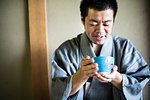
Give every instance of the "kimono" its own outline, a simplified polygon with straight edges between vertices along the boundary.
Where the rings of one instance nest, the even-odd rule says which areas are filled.
[[[115,58],[115,63],[118,67],[118,72],[120,72],[123,78],[122,83],[122,91],[116,88],[115,86],[111,85],[111,93],[113,98],[110,100],[142,100],[142,91],[147,82],[149,81],[150,77],[149,66],[142,57],[129,40],[119,37],[111,35],[110,35],[103,45],[99,56],[111,56]],[[52,84],[51,89],[52,87],[52,100],[69,100],[69,94],[71,90],[72,84],[72,77],[80,67],[80,62],[84,56],[90,56],[91,58],[96,56],[93,50],[89,39],[86,34],[87,33],[84,33],[80,34],[76,37],[70,40],[65,41],[63,44],[58,47],[54,53],[54,54],[51,61],[52,67]],[[100,96],[98,95],[104,91],[100,88],[100,82],[97,81],[93,78],[89,89],[87,95],[86,100],[102,100]],[[84,86],[80,88],[80,90],[74,95],[75,99],[76,100],[81,100],[85,99],[84,92],[85,87]],[[107,83],[110,84],[112,83]]]

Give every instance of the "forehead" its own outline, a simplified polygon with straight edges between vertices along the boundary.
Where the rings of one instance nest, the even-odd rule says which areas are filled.
[[[113,15],[114,13],[112,9],[108,9],[104,10],[101,11],[89,8],[88,11],[88,15],[86,16],[90,19],[104,20],[107,19],[113,19]]]

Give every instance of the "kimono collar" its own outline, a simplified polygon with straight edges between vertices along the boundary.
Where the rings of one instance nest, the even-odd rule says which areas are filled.
[[[89,39],[86,34],[85,32],[84,32],[81,37],[81,44],[80,42],[81,51],[83,55],[83,58],[85,56],[96,57],[96,56],[92,48],[92,46]],[[112,36],[109,36],[108,38],[103,45],[101,51],[100,50],[100,55],[98,56],[112,56],[112,42],[113,44],[112,40]]]
[[[102,47],[100,54],[100,56],[113,56],[113,40],[111,35],[110,35],[105,42]]]

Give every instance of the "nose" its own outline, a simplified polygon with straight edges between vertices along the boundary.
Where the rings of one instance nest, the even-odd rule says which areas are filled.
[[[96,32],[99,33],[104,33],[104,26],[102,24],[98,24],[96,28]]]

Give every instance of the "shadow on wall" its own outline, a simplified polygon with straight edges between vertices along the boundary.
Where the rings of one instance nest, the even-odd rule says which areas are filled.
[[[147,37],[145,37],[147,40],[148,42],[150,38],[150,20],[149,22],[150,18],[150,10],[149,3],[150,5],[150,0],[147,0],[147,3],[145,4],[147,8],[145,12],[146,13],[147,13],[146,19],[147,21],[147,26],[146,24],[147,28]],[[149,96],[150,88],[150,80],[145,87],[143,93],[143,100],[150,100],[150,94]],[[148,63],[150,67],[150,52],[149,53],[148,56],[149,61],[148,62]],[[149,50],[150,51],[150,42],[149,41],[147,47],[148,45],[148,52]],[[150,68],[149,68],[149,69],[150,69]]]

